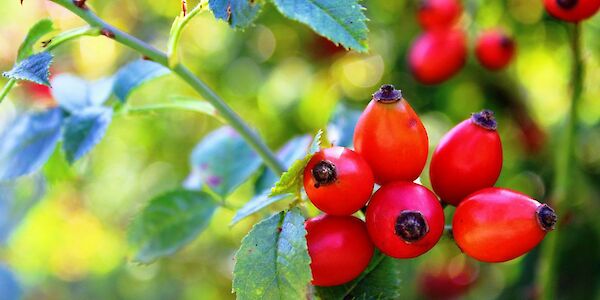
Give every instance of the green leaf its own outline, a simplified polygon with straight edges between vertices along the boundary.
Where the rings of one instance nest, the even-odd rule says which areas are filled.
[[[239,300],[266,299],[304,299],[306,295],[306,289],[311,279],[310,262],[306,241],[306,232],[304,225],[305,220],[297,208],[286,212],[281,212],[270,217],[255,225],[246,237],[242,240],[242,244],[236,255],[236,261],[233,274],[233,289]]]
[[[132,91],[143,84],[151,80],[165,75],[170,73],[170,70],[159,64],[148,60],[137,60],[126,65],[117,72],[113,89],[115,94],[121,102],[125,102]]]
[[[25,80],[44,85],[50,86],[49,79],[50,72],[49,71],[53,56],[47,52],[40,52],[42,53],[35,54],[17,63],[12,70],[2,73],[5,77],[18,80]]]
[[[323,131],[319,130],[309,147],[307,155],[304,157],[295,161],[286,172],[283,173],[271,190],[270,196],[274,196],[289,193],[296,194],[301,188],[302,184],[302,176],[304,169],[314,154],[319,151],[323,138]]]
[[[220,116],[214,106],[207,102],[196,98],[184,96],[170,96],[170,102],[155,103],[127,108],[127,112],[130,114],[136,114],[149,112],[168,109],[178,109],[187,111],[191,111],[201,113],[211,116],[224,123],[226,122]]]
[[[309,146],[313,138],[307,134],[296,137],[288,141],[277,153],[277,158],[283,163],[286,168],[288,168],[297,160],[302,158],[306,155],[308,146]],[[255,183],[255,191],[260,194],[271,189],[280,177],[274,173],[271,169],[265,168]]]
[[[206,185],[213,191],[223,197],[227,196],[237,187],[250,178],[258,169],[262,163],[261,159],[239,134],[229,127],[223,127],[212,132],[206,136],[197,144],[192,153],[191,157],[192,173],[186,183],[186,187],[194,190]]]
[[[89,152],[92,148],[98,144],[105,134],[108,127],[112,120],[112,108],[104,107],[90,107],[72,115],[65,121],[63,133],[63,148],[67,161],[71,164]]]
[[[292,198],[294,196],[291,194],[284,194],[270,197],[268,191],[266,192],[255,196],[242,207],[236,213],[230,224],[231,227],[240,221],[264,208],[276,202]]]
[[[309,26],[316,32],[336,43],[342,45],[346,48],[356,50],[360,52],[367,52],[367,44],[366,42],[368,29],[366,25],[367,19],[363,12],[364,8],[360,5],[358,0],[271,0],[277,7],[282,14],[289,18],[303,23]]]
[[[213,197],[204,192],[181,190],[174,190],[152,199],[148,204],[134,219],[130,225],[128,232],[129,241],[137,250],[133,260],[144,263],[148,263],[161,257],[171,255],[197,237],[208,225],[217,205]]]
[[[260,1],[252,0],[209,0],[209,6],[216,18],[223,20],[229,23],[232,28],[245,28],[252,24],[258,15],[262,6]]]
[[[30,56],[34,53],[34,45],[44,36],[50,33],[54,30],[52,21],[48,19],[43,19],[38,22],[33,26],[30,29],[27,35],[19,48],[17,57],[17,61],[20,61]]]
[[[59,107],[41,112],[21,115],[13,122],[8,125],[0,134],[0,181],[5,180],[11,180],[21,176],[29,174],[41,168],[54,151],[61,135],[61,127],[63,120],[63,114]]]
[[[333,287],[316,287],[316,292],[319,297],[324,300],[363,299],[393,300],[400,299],[401,277],[400,260],[389,257],[377,251],[373,257],[367,269],[356,279],[346,284]]]

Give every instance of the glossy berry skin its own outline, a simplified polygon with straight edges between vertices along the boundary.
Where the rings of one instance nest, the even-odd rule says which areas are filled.
[[[428,152],[428,139],[426,130],[418,116],[406,100],[402,98],[401,92],[390,85],[383,85],[380,90],[373,95],[373,99],[364,110],[359,119],[355,128],[354,141],[356,152],[360,154],[370,166],[375,178],[375,182],[382,184],[394,181],[413,181],[420,175],[426,163]]]
[[[418,289],[419,293],[426,299],[436,300],[451,299],[459,299],[469,291],[477,282],[479,271],[476,265],[468,263],[457,264],[453,261],[446,261],[442,266],[428,266],[420,272],[417,277]]]
[[[480,113],[475,114],[470,118],[460,123],[444,135],[433,154],[429,170],[430,179],[433,190],[443,202],[456,206],[468,195],[481,189],[494,186],[501,172],[503,158],[501,141],[496,129],[496,124],[491,111],[484,110]]]
[[[372,193],[374,185],[374,178],[371,170],[368,164],[355,152],[349,149],[341,147],[332,147],[317,152],[311,159],[305,168],[304,173],[304,186],[308,197],[315,206],[325,213],[335,215],[350,215],[364,207],[369,199]]]
[[[548,231],[553,229],[557,217],[553,210],[546,205],[542,204],[523,194],[506,189],[498,188],[486,188],[468,196],[456,209],[453,219],[453,235],[456,242],[462,251],[474,258],[483,262],[502,262],[514,259],[528,252],[540,243]]]
[[[430,250],[438,241],[443,233],[444,225],[444,215],[442,207],[434,194],[423,186],[410,182],[403,182],[399,181],[382,186],[373,196],[367,208],[366,218],[367,228],[372,241],[383,253],[396,258],[411,258],[416,257]],[[405,223],[407,214],[421,215],[422,220],[410,219]]]
[[[458,72],[465,64],[467,52],[465,35],[462,31],[455,29],[446,29],[426,32],[418,37],[413,43],[408,54],[408,62],[412,73],[416,80],[424,84],[432,85],[440,83],[448,79]]]
[[[429,30],[452,27],[458,20],[462,12],[462,7],[458,0],[421,0],[418,11],[418,20],[420,24],[424,29]]]
[[[500,30],[489,30],[480,35],[477,41],[475,51],[476,56],[480,64],[486,68],[492,70],[498,70],[507,66],[513,58],[515,54],[515,44],[512,39]]]
[[[374,253],[374,248],[369,238],[364,222],[357,218],[352,216],[340,216],[322,215],[306,221],[305,225],[307,232],[306,236],[309,254],[311,258],[312,284],[318,286],[333,286],[346,283],[358,277],[365,269],[368,265]]]
[[[600,0],[544,0],[544,6],[549,14],[558,19],[569,22],[578,22],[591,17],[597,13],[600,8]]]

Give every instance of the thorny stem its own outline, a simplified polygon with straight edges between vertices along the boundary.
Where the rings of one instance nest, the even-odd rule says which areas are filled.
[[[577,108],[581,98],[583,87],[584,65],[582,58],[581,39],[581,23],[576,23],[574,27],[571,41],[571,45],[573,53],[572,70],[572,76],[571,80],[572,88],[571,102],[563,130],[563,134],[559,144],[563,147],[557,150],[555,158],[556,168],[554,183],[554,191],[552,197],[553,205],[558,213],[563,216],[567,214],[568,204],[566,197],[575,197],[576,192],[572,184],[574,173],[574,163],[575,159],[574,154],[576,135],[576,128],[578,116]],[[537,282],[541,295],[541,299],[556,299],[555,295],[557,283],[557,260],[556,253],[560,245],[559,241],[559,237],[562,232],[559,225],[556,231],[548,236],[547,240],[543,245],[541,256],[540,264],[537,276]]]
[[[149,59],[162,65],[170,69],[183,80],[214,106],[221,115],[248,143],[261,157],[266,165],[276,173],[281,174],[285,168],[275,155],[257,134],[211,89],[201,80],[197,77],[187,68],[181,64],[177,64],[174,66],[169,66],[167,55],[143,41],[122,31],[107,23],[96,15],[89,9],[82,9],[78,7],[70,0],[50,0],[69,10],[78,16],[93,27],[102,28],[103,31],[112,33],[111,38],[127,47],[131,48]]]

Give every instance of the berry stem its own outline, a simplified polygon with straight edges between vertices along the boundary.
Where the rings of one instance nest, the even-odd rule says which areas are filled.
[[[277,174],[282,174],[285,168],[275,155],[258,135],[255,131],[250,128],[248,124],[243,121],[238,114],[234,111],[211,89],[201,80],[193,74],[191,70],[179,63],[173,66],[169,65],[168,58],[166,54],[157,49],[145,42],[120,30],[109,24],[95,14],[89,9],[84,10],[79,8],[71,0],[50,0],[67,9],[78,16],[92,27],[102,28],[107,30],[114,34],[114,40],[131,49],[168,68],[188,84],[206,100],[212,104],[215,108],[227,122],[231,126],[241,135],[263,160],[266,165]]]
[[[557,150],[555,155],[556,171],[554,181],[554,190],[552,196],[553,204],[560,215],[567,215],[568,206],[569,202],[567,198],[577,197],[577,192],[572,183],[574,172],[576,129],[577,121],[578,117],[577,108],[581,98],[583,87],[584,65],[581,53],[581,24],[576,22],[571,37],[571,46],[573,55],[572,68],[572,91],[570,107],[566,118],[560,142],[558,144],[562,146]],[[537,282],[541,295],[540,299],[556,299],[557,273],[557,259],[556,254],[560,245],[559,239],[562,233],[559,226],[558,230],[551,234],[543,245],[537,278]]]

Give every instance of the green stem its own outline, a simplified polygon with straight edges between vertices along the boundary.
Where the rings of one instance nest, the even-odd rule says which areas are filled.
[[[581,38],[581,27],[580,23],[576,23],[571,38],[571,46],[573,55],[571,84],[572,88],[571,102],[564,126],[563,133],[556,154],[556,170],[554,182],[554,191],[552,197],[553,206],[560,215],[565,216],[569,208],[568,197],[574,197],[576,192],[573,185],[575,154],[575,145],[577,130],[576,131],[578,116],[577,108],[580,101],[583,89],[584,64],[582,59]],[[560,247],[559,238],[562,233],[560,223],[557,230],[549,235],[542,249],[539,271],[537,279],[541,294],[541,299],[551,300],[556,298],[557,275],[557,259],[556,255],[559,245]]]
[[[208,0],[203,0],[197,4],[195,8],[189,11],[187,15],[177,17],[174,22],[171,29],[170,36],[168,44],[167,53],[169,64],[172,67],[179,63],[178,48],[179,41],[183,30],[188,23],[193,18],[201,12],[207,10],[208,6]]]
[[[266,165],[276,173],[281,174],[285,169],[283,165],[261,139],[222,99],[201,80],[194,75],[189,69],[179,63],[173,67],[169,66],[168,58],[166,54],[149,45],[143,41],[120,30],[107,23],[88,9],[83,9],[78,7],[68,0],[51,0],[74,13],[93,27],[101,28],[106,32],[110,32],[114,40],[134,50],[148,58],[170,69],[215,107],[221,115],[249,144],[261,157]]]
[[[88,26],[78,28],[68,31],[64,32],[52,38],[51,42],[46,46],[45,51],[50,51],[54,49],[62,44],[71,40],[76,39],[83,36],[96,36],[100,35],[100,29]]]
[[[0,103],[1,103],[10,91],[13,88],[17,81],[16,79],[10,79],[4,86],[0,92]]]

